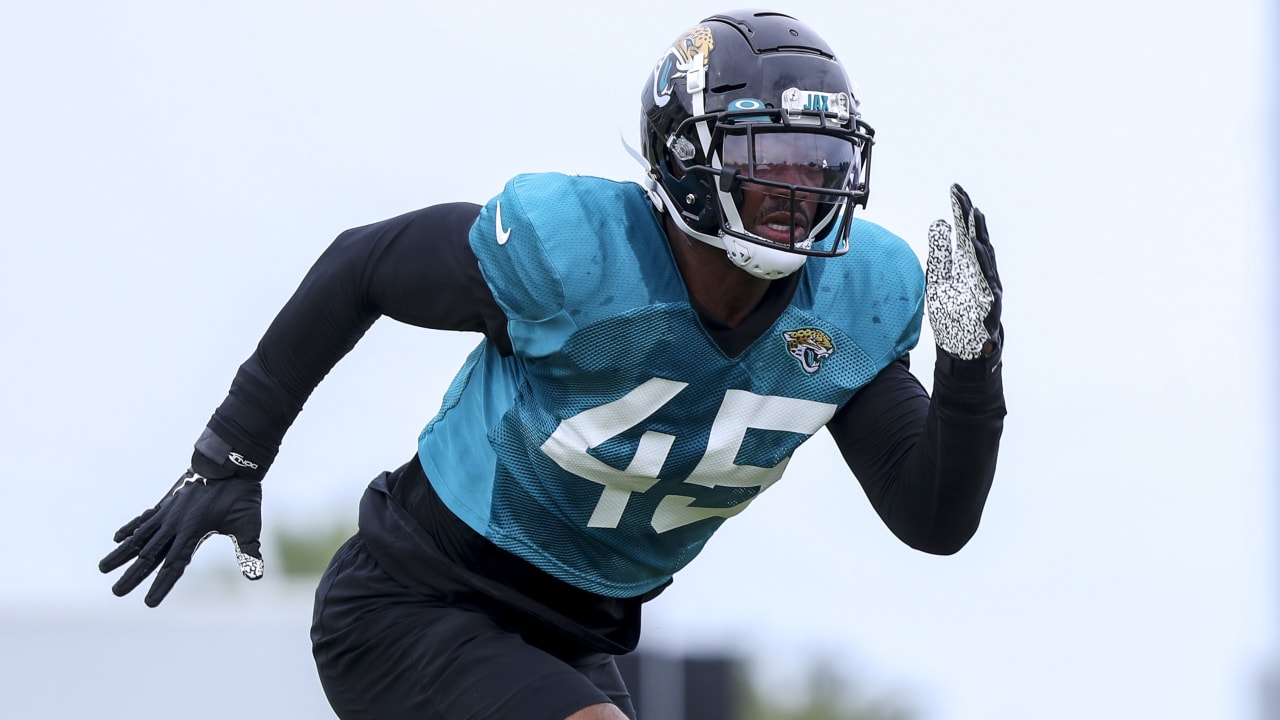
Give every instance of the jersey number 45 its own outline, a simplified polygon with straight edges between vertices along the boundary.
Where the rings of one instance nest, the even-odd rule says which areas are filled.
[[[636,426],[674,398],[688,383],[653,377],[618,400],[586,410],[561,422],[540,448],[564,470],[604,487],[588,523],[588,527],[617,528],[633,493],[645,493],[659,483],[658,477],[676,438],[669,434],[653,431],[643,432],[633,458],[624,470],[617,469],[590,455],[587,451]],[[781,396],[759,395],[744,390],[727,389],[710,429],[706,451],[697,466],[682,483],[688,486],[758,488],[761,493],[781,477],[790,458],[768,468],[735,463],[748,429],[784,431],[810,437],[829,421],[838,407],[832,404]],[[658,534],[711,517],[729,518],[741,512],[757,494],[727,507],[698,507],[694,496],[671,493],[660,499],[650,524]]]

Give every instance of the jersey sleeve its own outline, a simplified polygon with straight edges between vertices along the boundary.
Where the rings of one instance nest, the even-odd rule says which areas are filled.
[[[924,312],[924,274],[918,257],[903,239],[874,223],[858,220],[855,224],[849,253],[870,259],[855,266],[859,276],[847,281],[854,286],[874,289],[861,299],[869,310],[856,316],[863,321],[856,337],[874,337],[880,340],[873,345],[878,355],[871,357],[877,367],[884,367],[893,361],[905,357],[918,343]]]
[[[558,228],[547,221],[568,221],[545,211],[555,205],[556,176],[516,176],[502,191],[482,208],[470,234],[470,244],[485,281],[508,321],[507,330],[514,352],[519,355],[538,357],[552,353],[578,327],[566,307],[566,279],[563,266],[557,263],[546,243],[556,236]]]
[[[274,459],[284,435],[315,388],[342,357],[346,355],[378,318],[384,315],[420,327],[485,333],[500,349],[507,347],[504,317],[481,276],[466,238],[479,209],[475,204],[459,203],[434,206],[342,233],[318,259],[263,335],[253,354],[241,365],[222,404],[216,409],[196,449],[216,461],[224,462],[230,451],[254,467],[252,475],[262,476]]]
[[[904,358],[918,344],[924,313],[924,275],[919,259],[904,239],[873,223],[855,217],[848,251],[841,256],[808,263],[799,293],[801,303],[811,303],[813,310],[843,334],[843,343],[855,343],[870,365],[872,374],[880,371],[896,360]]]

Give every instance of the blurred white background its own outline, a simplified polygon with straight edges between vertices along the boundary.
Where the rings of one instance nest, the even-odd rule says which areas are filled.
[[[947,185],[959,180],[987,215],[1005,285],[1008,418],[997,481],[979,535],[956,557],[936,558],[908,550],[883,529],[825,433],[801,451],[783,482],[726,527],[648,614],[646,643],[666,651],[730,648],[754,659],[761,682],[784,693],[810,657],[823,656],[879,692],[906,699],[926,720],[1260,719],[1262,679],[1277,664],[1277,343],[1276,8],[1263,0],[1151,3],[1134,0],[832,3],[800,0],[774,5],[814,26],[836,49],[863,93],[865,118],[878,130],[869,218],[903,235],[923,257],[928,222],[948,214]],[[153,503],[186,465],[192,444],[240,364],[317,255],[339,231],[440,201],[487,201],[513,173],[549,170],[637,179],[618,134],[635,139],[641,83],[676,34],[727,5],[680,3],[229,2],[203,5],[85,0],[0,6],[0,453],[0,539],[12,559],[0,588],[0,714],[6,717],[251,718],[319,717],[328,712],[308,658],[309,593],[271,571],[255,586],[240,581],[225,541],[211,541],[161,609],[144,609],[140,594],[116,600],[96,566],[118,525]],[[404,462],[475,336],[425,332],[382,320],[312,396],[267,481],[265,519],[271,529],[354,521],[357,499],[374,474]],[[927,326],[914,366],[928,384],[933,351]]]

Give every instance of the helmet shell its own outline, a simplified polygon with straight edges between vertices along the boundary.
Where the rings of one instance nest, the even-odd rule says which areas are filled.
[[[759,10],[739,10],[711,16],[676,38],[659,59],[642,92],[641,151],[648,164],[650,178],[666,191],[668,210],[679,215],[696,232],[716,234],[723,218],[714,191],[714,182],[706,176],[681,171],[684,166],[708,164],[717,119],[711,117],[702,122],[687,122],[692,118],[729,111],[735,101],[761,101],[766,108],[779,108],[784,91],[794,88],[832,94],[846,93],[854,110],[848,122],[850,130],[856,130],[858,96],[843,67],[828,44],[808,26],[789,15]]]

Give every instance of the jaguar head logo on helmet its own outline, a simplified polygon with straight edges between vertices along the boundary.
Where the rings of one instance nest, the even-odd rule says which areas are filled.
[[[654,68],[652,92],[654,105],[663,106],[669,101],[676,79],[684,77],[691,71],[704,69],[711,51],[714,47],[714,39],[710,29],[704,26],[699,26],[692,29],[682,38],[671,46]]]
[[[834,256],[847,252],[854,206],[866,207],[873,131],[859,116],[857,93],[833,51],[810,27],[786,15],[772,12],[739,11],[712,16],[678,38],[661,57],[642,93],[641,150],[651,197],[684,234],[723,249],[734,264],[757,277],[774,280],[798,270],[809,256]]]

